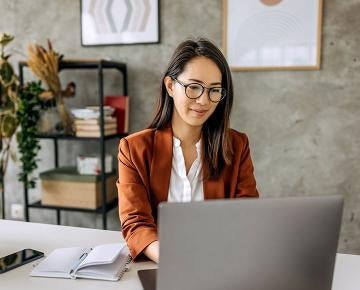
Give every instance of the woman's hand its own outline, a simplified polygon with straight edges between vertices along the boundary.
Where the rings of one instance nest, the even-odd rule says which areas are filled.
[[[159,241],[154,241],[144,249],[143,253],[150,259],[157,263],[159,262]]]

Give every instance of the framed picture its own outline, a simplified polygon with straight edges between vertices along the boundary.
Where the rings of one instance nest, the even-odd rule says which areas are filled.
[[[159,4],[158,0],[81,0],[81,43],[83,46],[104,45],[131,44],[159,43]]]
[[[223,9],[224,13],[223,22],[223,49],[230,66],[233,71],[255,70],[320,70],[321,34],[323,0],[223,0]]]

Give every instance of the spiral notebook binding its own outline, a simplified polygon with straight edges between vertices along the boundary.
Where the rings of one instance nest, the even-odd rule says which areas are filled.
[[[129,267],[128,266],[131,262],[132,261],[132,257],[129,255],[128,255],[126,260],[123,266],[120,270],[118,274],[118,279],[120,280],[126,271],[128,271]]]

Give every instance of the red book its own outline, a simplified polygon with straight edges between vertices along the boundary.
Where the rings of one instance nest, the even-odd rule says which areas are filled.
[[[117,132],[120,133],[128,133],[129,121],[129,97],[127,96],[105,96],[105,99],[104,104],[111,107],[115,108],[113,115],[117,120]]]

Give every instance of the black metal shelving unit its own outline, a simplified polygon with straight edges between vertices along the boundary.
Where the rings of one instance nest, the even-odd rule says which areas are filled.
[[[114,69],[120,72],[123,78],[123,94],[127,95],[128,91],[127,84],[127,69],[126,64],[114,61],[100,59],[98,60],[89,59],[85,60],[69,60],[61,60],[59,64],[59,71],[69,69],[77,70],[78,69],[87,69],[96,70],[98,75],[99,106],[103,108],[104,103],[104,78],[103,73],[104,69]],[[106,203],[106,175],[104,170],[101,171],[101,189],[102,205],[96,209],[90,209],[44,205],[39,201],[29,204],[29,191],[25,183],[24,186],[25,219],[29,222],[29,208],[46,209],[51,209],[56,211],[57,217],[57,224],[61,224],[61,211],[73,211],[88,212],[102,214],[103,229],[107,229],[107,212],[117,207],[117,199],[109,203]],[[54,143],[55,167],[59,167],[59,163],[58,140],[91,141],[99,142],[100,147],[101,167],[105,169],[105,151],[106,141],[111,139],[124,137],[127,134],[116,134],[104,136],[104,113],[102,109],[100,111],[100,124],[101,132],[100,137],[79,137],[67,135],[47,134],[39,134],[37,138],[46,139],[52,139]],[[24,68],[28,66],[26,62],[19,62],[19,76],[20,84],[24,85]]]

